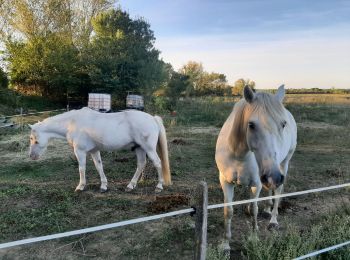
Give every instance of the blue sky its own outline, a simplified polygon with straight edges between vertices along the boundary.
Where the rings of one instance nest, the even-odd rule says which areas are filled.
[[[276,0],[259,1],[255,0],[237,1],[219,0],[213,1],[185,0],[146,0],[120,0],[118,4],[134,18],[142,17],[149,22],[156,37],[155,45],[161,52],[163,60],[171,63],[176,70],[190,60],[202,62],[205,70],[224,73],[231,84],[238,78],[248,78],[254,80],[259,88],[274,88],[283,83],[290,88],[332,87],[341,88],[350,88],[350,1],[338,0],[330,1],[318,0],[298,0],[292,1]]]

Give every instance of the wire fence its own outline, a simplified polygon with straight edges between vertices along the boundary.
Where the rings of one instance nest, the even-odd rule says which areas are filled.
[[[58,109],[54,110],[50,110],[37,112],[32,112],[23,114],[19,114],[6,116],[2,116],[1,118],[11,118],[25,116],[33,115],[42,114],[55,112],[66,111],[66,109]]]
[[[144,217],[108,224],[87,228],[71,231],[49,235],[26,239],[19,240],[0,244],[0,249],[3,249],[12,247],[61,238],[95,232],[139,223],[185,214],[195,214],[195,208],[189,208],[162,214]],[[245,200],[237,201],[229,203],[224,203],[212,205],[208,205],[207,210],[221,208],[227,206],[233,206],[245,204],[279,198],[283,198],[308,194],[342,188],[349,187],[350,183],[331,186],[313,189],[271,196]],[[350,240],[342,243],[313,252],[306,255],[297,257],[293,260],[300,260],[316,256],[320,254],[346,246],[350,245]],[[66,111],[66,109],[57,109],[55,110],[50,110],[23,114],[21,109],[21,114],[2,116],[0,118],[5,120],[11,118],[15,118],[57,112]],[[11,127],[15,125],[14,123],[6,123],[0,127],[0,128]]]
[[[18,125],[21,126],[25,123],[24,122],[23,118],[25,117],[37,115],[53,113],[57,112],[61,112],[66,111],[66,109],[62,109],[50,110],[35,112],[25,113],[24,115],[23,110],[21,107],[21,113],[19,114],[12,115],[0,116],[0,120],[4,121],[3,122],[1,126],[0,124],[0,128],[3,128],[14,127]],[[8,119],[16,119],[16,121],[12,120],[14,122],[7,122]]]
[[[84,234],[119,227],[140,223],[164,218],[174,216],[186,214],[193,214],[196,212],[195,208],[190,208],[188,209],[184,209],[167,213],[150,216],[118,222],[87,228],[66,232],[33,238],[26,239],[9,242],[0,244],[0,249],[2,249],[33,243],[50,240],[66,237]],[[346,183],[344,184],[335,185],[331,186],[313,189],[271,196],[239,201],[228,203],[217,204],[208,206],[207,209],[214,209],[221,208],[227,206],[240,205],[255,202],[263,201],[272,199],[289,197],[293,196],[297,196],[319,192],[343,188],[350,187],[350,183]],[[303,259],[315,256],[322,253],[337,249],[338,248],[349,245],[350,241],[348,241],[343,243],[317,251],[311,253],[297,258],[295,259]]]

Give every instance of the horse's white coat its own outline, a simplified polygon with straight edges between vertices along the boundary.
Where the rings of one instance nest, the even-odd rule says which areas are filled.
[[[126,148],[134,148],[137,156],[137,169],[131,181],[127,186],[128,190],[135,188],[141,173],[146,163],[146,155],[151,159],[158,172],[158,177],[159,181],[157,185],[156,191],[161,191],[163,188],[163,184],[170,186],[171,182],[166,135],[161,118],[157,116],[152,116],[143,112],[132,110],[128,110],[116,113],[100,113],[88,108],[84,108],[79,110],[74,110],[52,117],[48,118],[43,121],[31,126],[31,134],[30,157],[35,160],[39,158],[45,150],[49,139],[54,138],[66,138],[68,142],[73,148],[79,164],[80,181],[75,190],[84,190],[86,183],[85,173],[86,163],[86,155],[90,153],[101,179],[101,191],[107,191],[107,180],[103,170],[102,160],[100,154],[101,150],[111,151]],[[157,148],[159,152],[157,155]]]
[[[293,154],[296,146],[297,130],[296,124],[294,119],[290,112],[285,109],[282,104],[285,91],[282,85],[275,95],[264,93],[253,93],[250,88],[245,87],[244,98],[235,105],[232,112],[224,124],[217,139],[215,159],[220,173],[220,181],[224,194],[224,202],[228,203],[233,201],[234,191],[234,183],[240,184],[251,187],[252,198],[258,198],[263,185],[268,190],[270,194],[274,191],[276,195],[281,193],[283,189],[283,180],[287,174],[289,161]],[[233,211],[232,206],[224,207],[225,227],[225,237],[223,245],[225,249],[229,249],[229,240],[231,237],[231,222]],[[279,201],[277,198],[274,203],[270,200],[265,211],[271,214],[270,225],[277,225],[278,205]],[[254,228],[258,229],[257,219],[258,207],[256,201],[253,205]],[[271,213],[271,206],[274,207]]]

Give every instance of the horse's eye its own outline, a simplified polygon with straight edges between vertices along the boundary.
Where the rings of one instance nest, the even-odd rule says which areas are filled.
[[[284,121],[281,123],[283,129],[284,127],[285,129],[285,127],[287,123],[288,122]]]
[[[35,144],[38,144],[38,141],[35,141]]]
[[[248,125],[249,128],[253,130],[255,129],[255,124],[253,122],[249,122]]]

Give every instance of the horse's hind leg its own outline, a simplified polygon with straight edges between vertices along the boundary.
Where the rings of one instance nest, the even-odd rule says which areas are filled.
[[[97,152],[91,153],[91,156],[93,160],[95,166],[100,176],[101,181],[100,192],[102,193],[107,191],[107,179],[105,175],[103,170],[103,166],[101,158],[100,151],[95,151]]]
[[[232,236],[231,231],[231,222],[233,214],[233,207],[231,206],[224,206],[224,222],[225,232],[224,237],[223,248],[225,251],[230,250],[229,242]],[[224,203],[229,203],[233,201],[234,193],[234,188],[233,184],[226,182],[225,178],[221,172],[220,174],[220,182],[224,195]]]
[[[137,168],[135,173],[132,179],[128,185],[127,186],[126,191],[130,191],[134,189],[136,186],[139,178],[146,164],[146,155],[145,151],[141,148],[136,148],[135,151],[137,158]]]
[[[157,170],[158,176],[158,183],[156,187],[155,192],[161,192],[163,189],[163,185],[164,181],[163,178],[161,161],[155,149],[153,150],[147,151],[147,154],[149,158],[152,162]]]
[[[86,167],[86,152],[81,150],[77,148],[74,148],[74,152],[78,161],[79,165],[80,182],[79,183],[75,190],[76,191],[84,191],[86,184],[86,179],[85,175]]]

